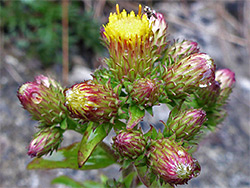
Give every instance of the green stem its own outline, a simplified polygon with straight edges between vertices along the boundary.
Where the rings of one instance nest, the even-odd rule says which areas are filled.
[[[150,185],[149,179],[147,177],[145,171],[140,169],[140,168],[135,166],[134,164],[133,166],[134,168],[137,173],[137,175],[141,182],[147,187],[151,186]]]
[[[131,165],[130,164],[127,168],[122,170],[122,173],[123,179],[130,174],[133,170],[133,166]]]
[[[118,161],[119,157],[119,156],[115,154],[114,150],[112,150],[110,146],[104,142],[102,142],[104,141],[100,142],[100,145],[110,156],[111,157],[115,160]]]
[[[73,130],[81,134],[83,134],[85,131],[87,127],[88,126],[82,125],[78,123],[72,119],[68,117],[67,118],[67,123],[68,127],[67,125],[67,130]]]

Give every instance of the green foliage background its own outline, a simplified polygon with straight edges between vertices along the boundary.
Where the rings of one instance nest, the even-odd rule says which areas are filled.
[[[32,0],[10,1],[5,0],[0,2],[1,6],[0,17],[1,17],[0,28],[4,33],[5,43],[10,43],[22,50],[28,55],[38,57],[42,62],[44,66],[62,62],[62,6],[61,1],[38,1]],[[103,48],[99,40],[99,30],[101,25],[98,21],[93,19],[93,12],[88,12],[84,11],[83,3],[78,1],[71,1],[69,4],[69,54],[81,54],[83,50],[89,50],[95,53],[102,52]]]

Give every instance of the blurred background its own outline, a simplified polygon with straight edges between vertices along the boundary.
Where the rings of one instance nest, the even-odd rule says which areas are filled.
[[[22,83],[33,80],[34,76],[41,74],[48,75],[67,86],[90,78],[90,73],[101,65],[100,58],[109,55],[100,42],[99,30],[101,26],[106,23],[110,12],[115,12],[115,4],[119,3],[121,9],[125,8],[128,11],[138,9],[138,4],[146,5],[164,14],[168,25],[169,39],[187,39],[195,41],[200,45],[201,51],[209,54],[215,61],[217,68],[228,68],[236,72],[236,84],[227,106],[228,116],[215,132],[208,135],[201,143],[199,149],[195,154],[195,158],[200,162],[202,170],[200,176],[190,181],[188,185],[179,186],[185,188],[197,187],[240,188],[250,187],[250,70],[249,54],[250,50],[250,1],[232,0],[190,1],[186,0],[174,1],[138,1],[92,0],[64,1],[21,0],[17,1],[1,0],[0,5],[0,120],[1,129],[0,136],[0,187],[6,188],[11,187],[64,187],[60,185],[51,185],[49,181],[60,175],[67,175],[79,181],[90,180],[99,180],[99,174],[105,174],[112,178],[118,177],[120,168],[116,165],[100,170],[92,170],[87,172],[65,169],[45,171],[46,170],[30,171],[26,170],[26,166],[31,160],[26,154],[28,145],[33,135],[36,131],[37,122],[31,120],[29,115],[21,106],[16,95],[18,88]],[[65,132],[64,146],[80,140],[81,136],[73,132]],[[163,116],[158,110],[154,121]]]

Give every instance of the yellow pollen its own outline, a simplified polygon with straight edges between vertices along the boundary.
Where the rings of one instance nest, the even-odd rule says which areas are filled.
[[[119,5],[116,5],[116,12],[118,13],[110,13],[109,20],[108,24],[105,27],[104,25],[105,31],[104,33],[109,41],[113,39],[120,40],[125,40],[129,41],[130,40],[134,41],[136,37],[140,38],[143,37],[144,39],[148,37],[151,31],[150,25],[146,15],[142,15],[141,9],[142,9],[140,4],[139,6],[138,15],[135,15],[134,11],[132,11],[128,14],[124,9],[121,13],[119,10]]]

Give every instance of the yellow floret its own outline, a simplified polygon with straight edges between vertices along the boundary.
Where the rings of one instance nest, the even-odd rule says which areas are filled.
[[[118,13],[111,13],[109,17],[109,21],[107,25],[105,26],[104,27],[105,31],[104,33],[107,38],[109,41],[114,39],[119,41],[122,40],[133,41],[136,39],[134,38],[139,38],[143,37],[143,39],[148,38],[150,34],[151,30],[149,22],[146,15],[142,15],[141,12],[141,5],[139,5],[139,10],[137,15],[136,16],[133,10],[129,14],[124,10],[120,13],[118,4],[116,8],[117,12]]]

